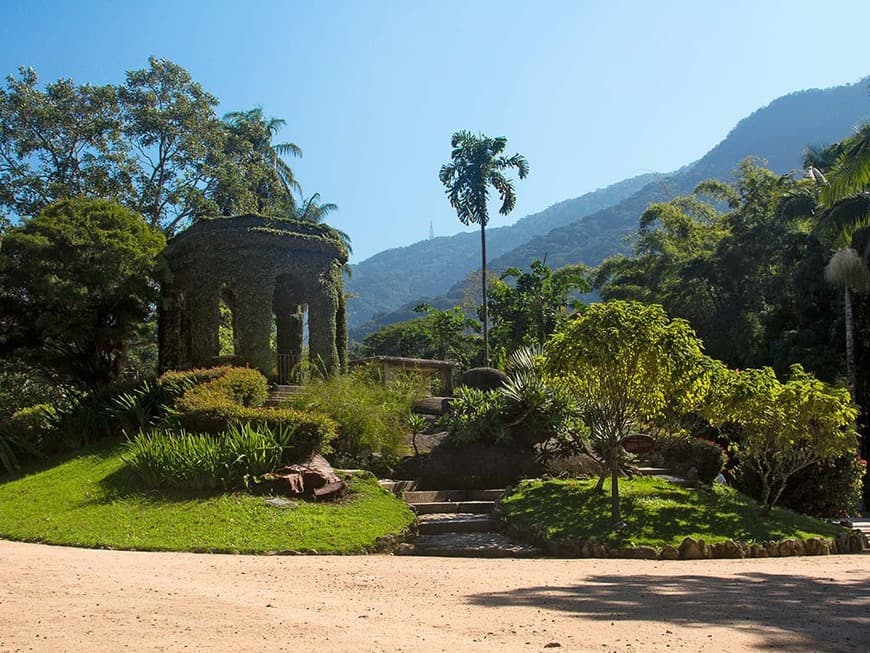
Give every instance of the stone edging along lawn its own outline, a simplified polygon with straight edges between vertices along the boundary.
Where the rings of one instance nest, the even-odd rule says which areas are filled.
[[[794,538],[756,543],[729,540],[708,544],[702,539],[684,538],[679,546],[665,545],[660,548],[649,546],[625,546],[595,538],[557,541],[540,534],[525,532],[509,525],[505,530],[508,535],[537,545],[554,555],[583,558],[616,558],[662,560],[680,560],[756,558],[784,557],[860,553],[867,550],[866,538],[860,530],[845,530],[835,538],[810,537],[806,539]]]

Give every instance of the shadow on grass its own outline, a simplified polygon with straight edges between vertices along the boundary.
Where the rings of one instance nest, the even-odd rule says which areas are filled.
[[[99,480],[98,484],[103,491],[103,495],[93,498],[86,502],[92,504],[108,504],[120,500],[135,498],[156,504],[165,503],[181,503],[193,500],[213,498],[230,492],[220,489],[210,489],[198,490],[188,489],[146,488],[133,470],[125,465]]]
[[[643,620],[699,627],[724,626],[759,635],[764,639],[763,648],[796,651],[842,651],[865,650],[870,629],[870,580],[866,573],[855,572],[856,580],[844,581],[776,573],[745,573],[726,578],[695,575],[639,576],[607,575],[591,576],[581,584],[556,586],[537,586],[473,595],[470,601],[477,605],[496,608],[523,606],[567,612],[583,618],[612,621],[630,621]],[[792,635],[800,638],[804,644],[794,642]]]

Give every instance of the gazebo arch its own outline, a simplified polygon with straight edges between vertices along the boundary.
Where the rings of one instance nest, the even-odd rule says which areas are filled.
[[[159,328],[160,371],[213,365],[219,361],[220,301],[232,304],[236,361],[261,370],[268,378],[277,375],[279,383],[291,383],[302,359],[304,312],[307,308],[309,328],[309,358],[311,363],[327,375],[347,368],[347,332],[341,267],[347,262],[347,250],[331,227],[288,219],[246,215],[241,216],[201,219],[168,242],[165,255],[170,277],[160,285]],[[273,354],[270,342],[273,322],[277,330],[277,361]]]

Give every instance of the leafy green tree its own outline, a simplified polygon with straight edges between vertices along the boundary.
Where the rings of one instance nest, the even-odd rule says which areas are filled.
[[[832,387],[809,374],[799,365],[793,365],[789,379],[784,383],[780,382],[771,368],[724,371],[719,374],[705,404],[704,412],[712,422],[730,433],[732,448],[742,464],[748,466],[759,478],[762,485],[762,502],[766,513],[776,504],[793,475],[815,463],[836,458],[854,449],[857,442],[855,423],[857,412],[846,389]]]
[[[284,160],[285,156],[302,157],[302,149],[293,142],[275,143],[271,142],[279,130],[285,126],[286,120],[265,116],[262,108],[258,107],[250,110],[231,112],[225,115],[223,120],[229,132],[243,141],[251,148],[247,155],[259,170],[269,172],[260,178],[253,187],[259,200],[257,210],[261,213],[295,216],[298,209],[294,194],[301,191],[301,187],[290,165]]]
[[[170,235],[186,221],[218,210],[210,196],[216,184],[216,173],[222,163],[220,159],[225,137],[224,129],[214,110],[219,101],[194,81],[185,69],[167,60],[151,57],[148,68],[127,72],[125,84],[119,88],[124,136],[129,145],[133,162],[132,181],[134,197],[131,207],[145,216],[152,226],[161,227]]]
[[[621,301],[614,301],[591,305],[551,338],[545,348],[547,371],[565,383],[572,393],[581,419],[588,428],[593,445],[604,457],[611,474],[611,516],[614,527],[621,525],[618,483],[622,441],[629,434],[677,407],[685,414],[694,410],[705,397],[715,364],[701,353],[702,344],[685,320],[667,318],[661,306]]]
[[[0,257],[0,356],[15,356],[41,369],[52,378],[90,389],[118,380],[124,368],[129,341],[137,327],[152,313],[157,296],[157,288],[154,279],[157,257],[165,245],[165,238],[158,230],[146,224],[140,215],[107,200],[76,199],[56,202],[5,235]]]
[[[594,281],[604,299],[623,299],[662,304],[669,315],[687,319],[705,343],[709,354],[733,367],[749,367],[770,364],[783,373],[798,360],[823,377],[835,379],[839,369],[832,351],[832,328],[830,316],[835,304],[820,272],[828,258],[824,244],[812,230],[817,191],[811,181],[776,175],[749,159],[740,166],[735,183],[711,180],[698,185],[693,195],[650,206],[642,215],[634,258],[616,257],[601,264]]]
[[[589,292],[588,269],[583,265],[566,266],[553,272],[543,261],[536,260],[531,263],[529,271],[523,272],[518,268],[509,268],[489,288],[489,313],[493,324],[491,338],[504,356],[526,345],[543,345],[552,333],[563,325],[570,311],[579,309],[583,304],[571,298],[573,292]]]
[[[520,179],[524,179],[528,175],[529,167],[525,158],[518,153],[508,157],[503,155],[507,142],[505,137],[489,138],[482,134],[475,135],[467,131],[454,132],[451,142],[451,162],[442,166],[439,173],[439,179],[445,187],[451,206],[455,209],[460,220],[464,225],[479,224],[481,231],[482,288],[482,319],[485,364],[489,364],[488,313],[486,274],[486,246],[485,229],[489,221],[488,203],[490,187],[494,188],[501,202],[499,213],[505,216],[512,211],[516,203],[516,195],[513,183],[503,172],[515,168]]]
[[[271,130],[281,121],[255,122],[224,124],[214,112],[218,100],[202,88],[183,68],[169,61],[152,57],[145,69],[128,71],[123,86],[77,86],[70,80],[59,80],[40,89],[35,71],[22,68],[18,77],[8,77],[6,88],[0,91],[0,207],[19,217],[31,217],[56,200],[83,197],[109,197],[145,216],[151,226],[159,226],[168,234],[203,215],[255,212],[280,214],[292,209],[293,199],[284,182],[293,188],[292,170],[278,157],[298,151],[294,144],[271,145]]]
[[[6,89],[0,90],[0,205],[18,216],[33,216],[54,201],[81,195],[127,197],[131,191],[128,181],[129,163],[122,133],[117,87],[109,86],[75,85],[70,79],[62,79],[47,85],[43,91],[39,90],[36,71],[20,67],[18,77],[8,76]]]
[[[414,308],[417,313],[426,313],[422,318],[389,325],[367,336],[363,342],[363,354],[367,356],[386,355],[457,361],[464,367],[468,367],[479,358],[479,337],[474,334],[479,328],[479,323],[465,315],[459,307],[445,310],[438,310],[425,303]]]

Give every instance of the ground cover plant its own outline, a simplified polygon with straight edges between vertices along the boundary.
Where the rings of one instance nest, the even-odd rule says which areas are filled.
[[[145,550],[200,551],[254,553],[289,550],[307,550],[322,553],[352,553],[372,549],[379,537],[402,532],[414,521],[408,506],[381,488],[371,475],[354,475],[349,481],[349,494],[339,502],[298,502],[286,509],[267,506],[264,497],[245,493],[207,492],[168,490],[152,491],[145,488],[122,460],[123,450],[117,444],[84,449],[78,456],[52,466],[32,467],[13,476],[0,477],[0,538],[79,546]]]
[[[414,400],[427,394],[426,381],[417,375],[399,375],[385,385],[369,367],[357,367],[347,374],[324,379],[314,379],[300,387],[290,400],[290,405],[300,411],[315,411],[326,415],[337,423],[337,436],[332,443],[334,454],[341,460],[351,464],[362,464],[373,454],[389,462],[408,452],[407,442],[409,431],[408,419]]]
[[[566,542],[593,538],[608,542],[637,546],[661,547],[667,545],[678,546],[687,536],[710,544],[728,540],[750,542],[813,537],[831,538],[843,531],[839,527],[780,508],[774,508],[765,517],[758,503],[730,488],[718,485],[704,491],[690,490],[660,479],[636,478],[622,481],[620,491],[624,528],[613,531],[610,519],[610,493],[595,491],[595,480],[531,480],[520,483],[515,491],[502,499],[501,508],[506,523],[518,532],[542,536],[545,541]]]

